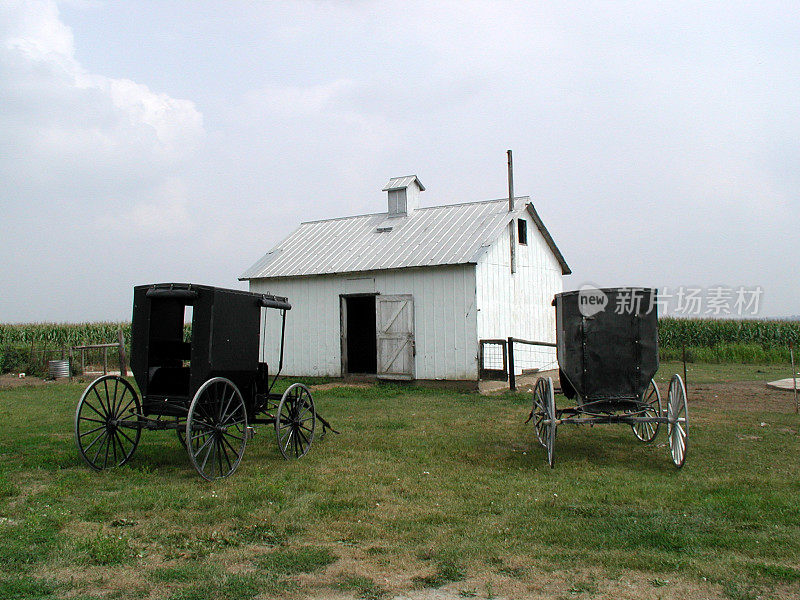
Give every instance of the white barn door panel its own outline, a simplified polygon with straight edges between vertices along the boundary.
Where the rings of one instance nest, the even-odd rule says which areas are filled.
[[[377,369],[377,376],[384,379],[407,380],[414,380],[414,358],[415,354],[413,295],[377,295],[376,300]]]

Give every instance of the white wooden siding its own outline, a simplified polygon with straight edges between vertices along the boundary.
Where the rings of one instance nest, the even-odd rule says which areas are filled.
[[[340,294],[373,292],[388,295],[412,294],[414,301],[414,333],[416,349],[414,372],[417,379],[477,380],[478,335],[477,330],[475,265],[459,265],[371,272],[354,275],[329,275],[301,278],[255,279],[250,281],[250,291],[287,296],[293,308],[287,313],[286,340],[283,374],[295,376],[341,376],[340,309]],[[272,373],[277,367],[280,336],[280,314],[272,309],[267,315],[264,355]]]
[[[477,330],[479,339],[506,338],[511,336],[529,340],[555,342],[555,313],[551,303],[555,294],[563,291],[562,268],[541,233],[526,213],[528,245],[517,244],[517,271],[513,276],[510,271],[510,234],[508,226],[479,260],[476,269],[476,284],[478,309]],[[519,374],[523,368],[555,368],[555,350],[538,347],[535,351],[516,345],[516,370]]]

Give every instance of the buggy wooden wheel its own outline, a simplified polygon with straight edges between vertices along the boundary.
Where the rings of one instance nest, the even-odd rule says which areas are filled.
[[[141,427],[138,420],[142,409],[137,395],[131,384],[121,377],[116,375],[106,375],[97,379],[88,386],[81,397],[76,410],[74,422],[75,441],[80,454],[84,461],[96,471],[125,464],[131,457],[137,448],[141,432]]]
[[[275,421],[276,435],[279,448],[285,459],[295,459],[300,458],[308,452],[312,444],[314,437],[316,414],[314,403],[310,392],[307,387],[299,383],[295,383],[286,390],[281,399]]]
[[[660,417],[662,412],[661,396],[655,381],[651,379],[650,384],[643,394],[641,402],[642,406],[640,410],[636,411],[635,417],[653,418]],[[654,440],[658,433],[660,425],[658,422],[653,423],[649,422],[638,422],[630,424],[634,434],[642,442],[650,442]]]
[[[531,416],[539,443],[546,448],[546,434],[544,422],[546,418],[547,412],[548,397],[547,380],[543,378],[538,378],[533,394],[533,404]]]
[[[670,383],[667,404],[668,432],[670,450],[673,462],[677,468],[681,468],[685,462],[688,438],[688,411],[685,387],[679,375],[674,374]]]
[[[547,460],[551,469],[554,465],[554,448],[556,437],[557,422],[552,379],[548,377],[546,380],[545,413],[545,418],[542,423],[545,438],[544,443],[547,453]]]
[[[227,477],[236,470],[244,453],[247,439],[247,417],[246,408],[241,393],[235,384],[226,378],[218,377],[207,380],[199,389],[193,399],[188,412],[185,429],[185,442],[191,463],[203,478],[211,480]]]

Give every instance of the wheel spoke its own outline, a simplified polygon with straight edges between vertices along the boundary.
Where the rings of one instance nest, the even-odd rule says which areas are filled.
[[[112,417],[116,418],[118,405],[117,404],[117,398],[119,381],[118,381],[115,376],[114,380],[113,397],[109,392],[109,404],[111,412]]]
[[[114,382],[114,393],[110,400],[110,404],[111,410],[112,415],[116,416],[117,401],[118,385],[118,381],[115,377]]]
[[[284,451],[287,451],[290,444],[292,440],[294,434],[294,430],[290,429],[286,439],[287,439],[286,443],[284,447]]]
[[[217,461],[219,466],[219,473],[221,477],[223,470],[221,451],[221,446],[220,442],[217,437],[215,440],[215,452],[217,457]]]
[[[229,447],[231,445],[227,441],[223,435],[220,445],[221,450],[224,454],[225,459],[228,466],[228,472],[230,472],[233,468],[232,464],[229,457],[228,452],[225,448],[226,443]]]
[[[301,443],[304,442],[306,446],[307,445],[309,444],[309,441],[307,437],[302,431],[298,429],[297,433],[301,439]]]
[[[123,461],[127,458],[129,453],[124,442],[124,438],[119,435],[117,437],[117,441],[119,445],[122,455]],[[116,432],[119,434],[119,430]]]
[[[87,406],[103,419],[102,422],[106,422],[107,415],[104,414],[97,410],[89,401],[85,399],[83,402],[84,405]]]
[[[135,446],[136,444],[136,442],[129,437],[122,429],[118,429],[117,432],[126,438],[131,444]]]
[[[107,438],[105,445],[106,450],[105,450],[103,466],[106,467],[108,462],[108,457],[110,448],[111,436],[110,434]]]
[[[201,471],[205,469],[206,464],[211,453],[213,446],[212,442],[214,441],[214,437],[212,436],[211,435],[205,445],[203,446],[208,445],[208,450],[207,448],[205,459],[204,459],[201,467]],[[198,454],[199,456],[199,451]]]
[[[120,432],[116,431],[114,436],[116,443],[120,450],[121,456],[121,460],[124,461],[127,455],[127,452],[125,448],[125,444],[123,442],[123,438],[117,434]]]
[[[653,419],[659,417],[661,413],[661,398],[655,381],[651,379],[650,383],[643,393],[637,410],[629,415],[644,419]],[[642,421],[631,423],[632,430],[637,439],[645,443],[653,441],[657,435],[659,430],[660,424],[649,421]]]
[[[132,404],[136,401],[136,397],[132,397],[124,407],[120,410],[118,414],[123,414],[130,406]],[[127,387],[123,392],[122,396],[120,398],[120,406],[122,403],[122,399],[124,398],[126,391],[127,393]]]
[[[113,415],[113,412],[111,404],[111,400],[108,387],[108,379],[103,379],[103,385],[105,393],[106,404],[110,415]]]
[[[107,435],[107,431],[104,427],[103,429],[104,429],[103,433],[99,434],[90,444],[83,449],[84,453],[91,449],[91,448],[96,442],[102,438]]]
[[[105,410],[105,414],[101,413],[98,413],[105,418],[110,414],[110,412],[107,408],[105,404],[99,394],[96,387],[92,388],[92,389],[99,402],[101,407],[104,412]]]
[[[208,437],[207,438],[201,445],[200,444],[194,452],[195,456],[199,456],[199,455],[213,439],[213,436],[211,436],[205,433],[201,434]]]
[[[102,429],[105,429],[105,425],[103,424],[89,431],[84,432],[79,435],[81,438],[91,434]]]
[[[231,404],[235,397],[235,391],[231,389],[231,395],[226,404],[224,408],[221,412],[221,416],[220,421],[223,423],[233,414],[235,414],[237,406],[236,408],[235,406],[233,412],[230,416],[228,413],[228,409],[230,408]]]
[[[103,447],[103,442],[98,447],[98,448],[91,462],[96,463],[98,457]],[[106,440],[108,436],[108,432],[106,429],[97,439],[93,441],[92,445],[100,439]]]
[[[208,408],[203,402],[198,402],[197,407],[198,410],[204,414],[205,420],[213,423],[215,420],[213,414],[209,413]]]
[[[203,429],[201,430],[200,430],[196,433],[191,435],[190,437],[190,441],[194,442],[197,438],[206,436],[210,433],[208,429]]]
[[[214,471],[216,467],[216,459],[217,455],[216,448],[216,438],[212,438],[213,442],[209,448],[209,453],[210,463],[208,467],[208,472],[213,475]]]
[[[222,438],[223,442],[230,448],[232,452],[238,456],[239,455],[238,451],[234,448],[228,440],[227,438],[230,437],[236,437],[234,436],[230,436],[226,434]],[[234,438],[237,439],[241,439],[239,438]]]
[[[209,436],[207,432],[205,432],[200,436],[196,436],[202,438],[198,442],[196,438],[190,442],[189,447],[191,448],[191,452],[193,456],[198,457],[200,452],[205,448],[208,442]]]
[[[290,428],[286,433],[285,435],[281,435],[278,439],[278,443],[282,445],[283,444],[283,440],[287,439],[288,437],[292,435],[292,431]]]
[[[308,403],[304,403],[302,412],[299,413],[297,418],[300,419],[311,409],[311,407]]]
[[[200,426],[196,428],[203,434],[205,434],[209,431],[213,431],[214,425],[205,421],[201,419],[193,419],[192,425],[192,429],[195,429],[195,424]]]
[[[127,387],[124,385],[121,386],[122,388],[121,394],[119,394],[119,398],[117,398],[118,390],[120,381],[115,378],[115,393],[114,397],[115,401],[114,415],[121,415],[129,404],[124,407],[122,404],[124,399],[127,392]]]
[[[112,432],[112,442],[113,450],[114,464],[118,464],[117,453],[117,447],[119,447],[122,453],[123,459],[125,455],[124,449],[119,441],[118,437],[115,432]]]

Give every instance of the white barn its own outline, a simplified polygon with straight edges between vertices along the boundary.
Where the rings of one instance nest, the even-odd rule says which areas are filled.
[[[284,374],[296,376],[346,376],[350,374],[372,374],[385,379],[478,381],[479,372],[479,340],[513,337],[554,343],[555,318],[551,300],[563,290],[562,277],[571,271],[528,197],[516,197],[512,211],[508,199],[419,208],[419,193],[425,189],[416,175],[391,179],[384,189],[388,196],[388,212],[302,223],[296,230],[241,275],[240,280],[249,281],[250,291],[286,296],[292,305],[286,320]],[[278,365],[277,349],[272,342],[280,337],[280,320],[270,314],[261,359],[273,366]]]

